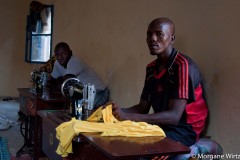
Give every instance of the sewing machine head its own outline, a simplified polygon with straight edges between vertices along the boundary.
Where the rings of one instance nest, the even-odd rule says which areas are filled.
[[[61,88],[61,92],[63,95],[64,96],[70,99],[70,111],[73,117],[83,120],[87,119],[90,115],[92,111],[94,106],[94,102],[96,91],[95,86],[91,84],[83,84],[79,79],[75,78],[67,78],[62,84]]]
[[[48,77],[48,73],[44,72],[41,71],[36,69],[37,70],[32,71],[31,74],[31,80],[33,84],[33,89],[38,93],[44,92],[43,91],[44,86],[46,86],[49,75]]]

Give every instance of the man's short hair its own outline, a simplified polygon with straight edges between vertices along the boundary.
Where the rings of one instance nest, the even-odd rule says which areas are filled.
[[[71,51],[69,45],[65,42],[62,42],[58,43],[55,47],[54,52],[56,52],[59,48],[63,48],[69,51]]]

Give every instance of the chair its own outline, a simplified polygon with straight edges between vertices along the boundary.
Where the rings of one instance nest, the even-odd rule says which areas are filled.
[[[219,143],[214,140],[213,140],[209,138],[200,138],[194,145],[190,146],[191,152],[188,154],[183,154],[179,155],[173,159],[180,160],[195,160],[202,159],[206,160],[211,159],[210,156],[206,156],[208,155],[215,156],[213,155],[218,155],[219,156],[223,154],[223,149]]]

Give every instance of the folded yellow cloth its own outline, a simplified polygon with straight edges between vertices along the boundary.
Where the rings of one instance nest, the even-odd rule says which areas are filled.
[[[113,106],[109,105],[104,109],[100,108],[93,113],[86,121],[77,120],[73,117],[71,121],[60,124],[56,129],[56,136],[59,141],[60,141],[56,152],[63,157],[65,157],[70,153],[72,153],[72,138],[82,132],[97,132],[101,133],[101,136],[124,136],[133,137],[156,136],[160,136],[165,137],[165,133],[164,132],[159,126],[155,125],[151,125],[147,123],[143,122],[136,122],[127,120],[123,121],[118,121],[112,114],[112,107]]]

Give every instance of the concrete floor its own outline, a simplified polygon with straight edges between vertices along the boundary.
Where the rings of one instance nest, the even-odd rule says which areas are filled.
[[[18,150],[23,146],[24,142],[23,136],[21,134],[20,130],[20,126],[19,122],[17,122],[19,117],[18,114],[19,108],[19,104],[18,100],[14,99],[9,100],[7,101],[3,101],[1,98],[0,100],[0,115],[4,116],[9,120],[12,122],[15,122],[14,125],[6,129],[1,129],[0,132],[0,136],[2,137],[6,137],[8,141],[9,150],[12,156],[15,156]]]
[[[11,121],[11,123],[13,125],[6,129],[0,129],[0,136],[2,137],[6,137],[8,141],[8,144],[9,150],[11,154],[11,160],[32,160],[33,158],[28,154],[21,154],[21,156],[20,157],[16,157],[17,152],[21,149],[24,144],[24,138],[21,133],[20,129],[20,125],[18,111],[19,113],[20,106],[19,102],[17,98],[11,98],[10,100],[4,101],[2,100],[6,98],[4,98],[0,97],[0,127],[3,120],[1,117],[4,117]],[[48,160],[48,158],[39,158],[39,160]],[[25,150],[27,149],[24,146]]]

